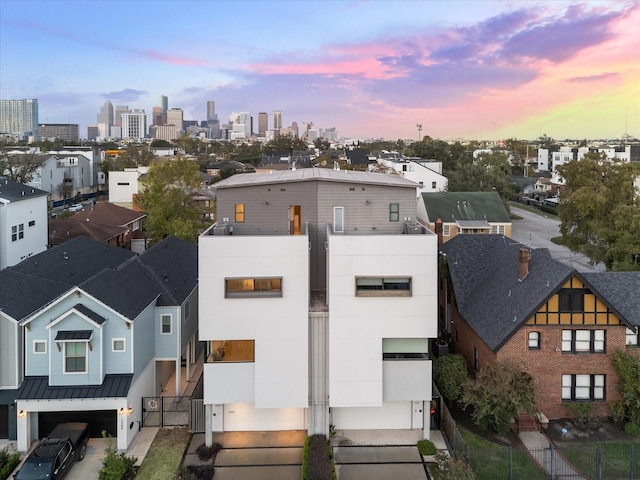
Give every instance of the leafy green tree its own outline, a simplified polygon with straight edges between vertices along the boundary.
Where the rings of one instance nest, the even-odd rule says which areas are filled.
[[[268,154],[271,153],[291,153],[295,150],[299,150],[303,151],[308,149],[307,144],[302,140],[289,135],[280,135],[267,143],[264,147],[264,152]]]
[[[617,389],[622,397],[622,401],[620,402],[618,414],[613,416],[619,421],[625,424],[625,429],[629,432],[640,432],[640,355],[631,355],[630,353],[620,350],[616,350],[612,357],[612,362],[619,378]]]
[[[486,430],[492,430],[500,434],[506,433],[509,429],[511,419],[519,414],[532,414],[535,410],[535,391],[532,377],[521,371],[514,365],[507,363],[497,363],[480,369],[474,381],[467,383],[462,398],[462,403],[465,409],[470,406],[474,407],[471,416],[475,424]]]
[[[154,148],[169,148],[174,146],[171,142],[161,139],[154,139],[151,143],[151,147]]]
[[[128,146],[124,152],[117,157],[119,161],[124,163],[133,164],[133,166],[148,166],[154,160],[155,156],[151,150],[149,145],[145,143],[146,144],[132,144]]]
[[[581,160],[574,160],[557,168],[559,174],[565,179],[566,185],[558,207],[558,215],[561,221],[560,231],[567,246],[575,251],[581,251],[595,263],[603,262],[608,270],[640,270],[640,204],[633,182],[639,170],[636,164],[607,159],[604,154],[588,154]]]
[[[208,224],[204,223],[203,212],[194,199],[194,194],[200,187],[200,175],[197,163],[179,157],[174,160],[155,161],[150,165],[148,173],[142,180],[142,194],[139,203],[147,215],[144,225],[146,231],[153,241],[158,241],[168,234],[196,243],[198,236]]]
[[[480,154],[476,160],[470,162],[466,161],[459,164],[457,169],[453,170],[448,173],[448,191],[465,191],[470,192],[497,191],[503,200],[507,200],[509,196],[514,190],[513,183],[511,177],[511,167],[505,154],[501,152]]]
[[[440,392],[448,402],[456,402],[460,399],[469,380],[469,375],[467,369],[466,362],[463,356],[459,354],[452,354],[438,357],[433,364],[433,373],[435,382]]]

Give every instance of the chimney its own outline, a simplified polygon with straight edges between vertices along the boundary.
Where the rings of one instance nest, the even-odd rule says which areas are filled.
[[[520,248],[519,251],[518,274],[518,280],[521,281],[528,275],[529,271],[529,266],[531,255],[531,251],[527,248]]]
[[[441,218],[437,218],[435,222],[435,232],[437,236],[437,244],[439,248],[443,243],[443,224]]]

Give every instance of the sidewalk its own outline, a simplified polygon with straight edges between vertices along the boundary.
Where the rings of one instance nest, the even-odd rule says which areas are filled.
[[[548,437],[544,434],[540,432],[520,432],[519,437],[521,442],[529,452],[532,458],[553,478],[563,478],[563,480],[586,480],[582,475],[578,473],[572,465],[561,455]]]

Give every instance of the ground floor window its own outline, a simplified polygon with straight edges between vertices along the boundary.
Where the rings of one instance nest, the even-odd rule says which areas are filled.
[[[563,401],[596,401],[605,399],[605,375],[599,374],[578,374],[574,375],[568,374],[562,375],[562,397]]]

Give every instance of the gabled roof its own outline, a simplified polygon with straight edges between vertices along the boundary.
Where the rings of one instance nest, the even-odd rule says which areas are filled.
[[[58,245],[78,236],[83,236],[91,238],[100,242],[106,242],[127,232],[127,228],[122,226],[98,224],[90,221],[79,221],[70,217],[65,219],[51,218],[48,220],[49,240],[49,245]]]
[[[14,202],[35,197],[46,196],[50,193],[3,177],[0,177],[0,201],[7,203]]]
[[[16,400],[34,400],[99,398],[115,398],[126,397],[130,388],[133,374],[112,374],[110,375],[105,375],[103,383],[99,385],[55,386],[49,386],[47,376],[27,376],[22,383],[16,395]]]
[[[439,217],[445,224],[462,220],[482,220],[490,222],[501,222],[506,223],[511,222],[509,214],[501,198],[497,192],[433,192],[422,194],[422,199],[426,208],[428,218],[430,222],[435,222]]]
[[[544,251],[532,250],[529,265],[529,273],[523,280],[519,279],[519,251],[525,246],[502,235],[492,235],[458,235],[441,246],[441,251],[447,255],[447,263],[459,312],[471,327],[494,352],[499,348],[573,275],[578,274],[572,268],[553,259]]]
[[[603,298],[614,311],[627,320],[636,327],[640,327],[640,272],[584,272],[582,275],[586,283],[602,294]]]
[[[92,222],[97,224],[117,226],[125,226],[129,225],[137,220],[143,219],[147,214],[119,206],[115,204],[102,201],[98,201],[89,209],[76,212],[71,218],[74,220],[85,222]]]

